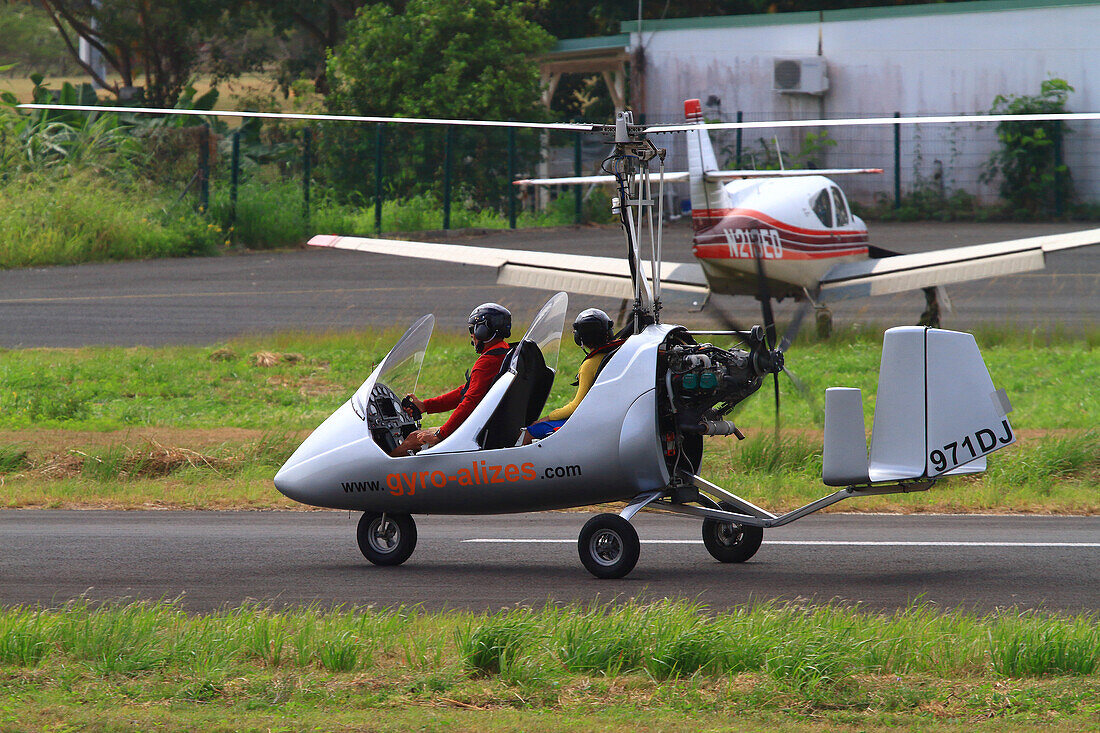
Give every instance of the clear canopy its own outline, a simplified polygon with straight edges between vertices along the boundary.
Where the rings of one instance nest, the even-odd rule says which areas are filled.
[[[561,340],[568,308],[568,297],[566,293],[560,292],[550,298],[536,315],[523,339],[535,343],[542,353],[546,366],[556,372],[560,349]]]
[[[365,419],[373,387],[378,384],[385,385],[400,398],[406,394],[415,393],[426,350],[434,328],[435,320],[434,315],[428,314],[417,320],[406,332],[390,351],[375,372],[353,396],[352,405],[358,415]]]

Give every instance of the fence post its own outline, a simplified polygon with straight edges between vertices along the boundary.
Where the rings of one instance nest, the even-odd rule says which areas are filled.
[[[580,133],[574,133],[574,175],[578,177],[582,175],[582,141]],[[574,196],[575,200],[574,213],[574,224],[579,225],[582,221],[582,186],[578,184],[574,186]]]
[[[234,231],[236,219],[239,179],[240,147],[240,131],[235,131],[232,136],[231,156],[230,197],[229,224],[230,236],[234,236]]]
[[[376,130],[375,153],[375,229],[377,233],[381,233],[382,229],[382,206],[383,184],[383,153],[385,137],[384,134],[384,123],[378,123]]]
[[[303,215],[305,236],[309,236],[311,218],[310,205],[311,153],[312,155],[312,132],[311,128],[307,127],[303,131],[303,177],[302,181],[303,189]]]
[[[742,168],[742,141],[743,131],[741,128],[737,128],[736,133],[736,145],[735,149],[736,153],[736,159],[735,166],[738,170]],[[743,120],[743,112],[739,110],[736,114],[736,122],[740,124]]]
[[[516,187],[514,183],[516,172],[516,128],[510,127],[508,131],[508,192],[509,229],[515,229],[517,224],[516,213]]]
[[[454,128],[451,124],[446,127],[444,151],[445,156],[444,165],[443,198],[443,224],[442,228],[447,231],[450,227],[451,196],[452,154],[454,132]]]
[[[900,124],[894,124],[894,208],[898,210],[901,206],[901,154],[900,156],[901,137],[900,132],[901,128]],[[894,112],[894,118],[900,118],[900,112]]]
[[[199,137],[199,170],[200,198],[199,207],[201,213],[207,213],[209,206],[209,153],[210,131],[209,124],[205,123],[201,127]]]
[[[1064,212],[1063,177],[1061,169],[1064,163],[1063,140],[1063,125],[1062,121],[1056,121],[1053,143],[1054,169],[1054,210],[1057,217],[1063,216]]]

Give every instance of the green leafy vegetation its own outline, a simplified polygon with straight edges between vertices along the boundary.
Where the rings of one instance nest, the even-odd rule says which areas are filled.
[[[460,119],[516,119],[536,121],[546,116],[540,102],[540,74],[533,58],[549,48],[554,38],[525,17],[526,4],[491,0],[411,0],[398,12],[383,4],[365,5],[345,27],[346,38],[330,52],[327,75],[331,90],[325,101],[330,112],[349,114]],[[510,182],[507,133],[447,127],[422,134],[390,133],[384,143],[387,157],[403,162],[387,172],[386,184],[391,196],[403,198],[431,191],[440,196],[444,179],[452,167],[462,169],[462,193],[483,205],[499,209]],[[372,195],[373,181],[361,174],[365,162],[374,162],[376,138],[350,126],[332,126],[323,138],[322,157],[326,161],[332,187],[341,198]],[[518,165],[538,159],[538,135],[517,136]]]
[[[1067,129],[1063,121],[1034,121],[1030,122],[1000,122],[995,130],[1001,147],[989,160],[983,179],[990,181],[1000,178],[1000,194],[1013,218],[1029,219],[1054,214],[1061,215],[1072,193],[1071,173],[1062,160],[1062,142]],[[1065,113],[1068,95],[1075,90],[1064,79],[1053,78],[1042,81],[1039,95],[997,95],[990,114],[1038,114]]]
[[[1053,717],[1067,727],[1086,726],[1100,701],[1100,633],[1095,614],[1064,616],[1006,611],[986,615],[916,606],[888,615],[843,606],[803,607],[762,602],[719,614],[687,601],[506,610],[489,614],[427,613],[415,609],[305,608],[279,611],[256,605],[204,614],[188,614],[179,603],[92,605],[79,600],[56,610],[13,608],[0,610],[0,724],[9,730],[40,729],[62,724],[123,729],[187,729],[206,719],[223,728],[306,727],[353,728],[367,716],[384,714],[390,726],[509,729],[712,730],[727,727],[731,715],[752,727],[884,727],[949,728],[991,716],[1014,728],[1044,725]]]

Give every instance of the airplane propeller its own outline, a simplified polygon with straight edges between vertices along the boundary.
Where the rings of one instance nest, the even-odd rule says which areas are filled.
[[[764,327],[764,345],[769,352],[775,351],[782,355],[788,350],[795,340],[806,316],[812,307],[810,301],[802,301],[787,327],[781,339],[777,335],[777,330],[771,296],[759,247],[754,247],[758,282],[758,292],[757,297],[760,302]],[[781,414],[781,402],[778,371],[783,372],[811,407],[816,422],[820,423],[823,418],[823,411],[818,400],[804,382],[783,363],[777,372],[773,372],[773,383],[775,410],[775,437],[777,450],[780,442]],[[715,314],[729,330],[748,334],[747,330],[742,328],[724,309],[714,308]]]

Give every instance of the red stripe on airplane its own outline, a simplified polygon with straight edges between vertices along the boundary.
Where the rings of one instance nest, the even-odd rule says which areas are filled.
[[[693,219],[701,218],[717,219],[716,223],[726,218],[740,216],[756,219],[775,228],[796,234],[811,236],[842,236],[846,235],[855,236],[866,236],[866,230],[839,230],[815,229],[804,229],[776,219],[762,212],[746,209],[735,208],[731,209],[705,209],[693,210]]]

